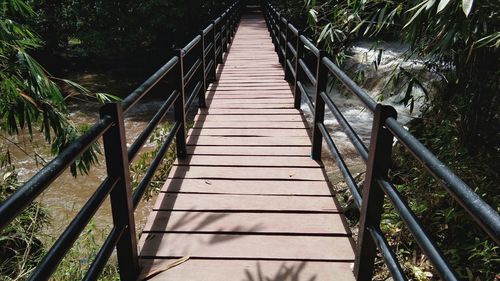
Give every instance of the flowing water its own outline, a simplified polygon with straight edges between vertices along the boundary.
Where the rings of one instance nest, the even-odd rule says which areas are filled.
[[[351,56],[347,61],[346,67],[349,69],[349,73],[363,73],[364,81],[360,86],[376,101],[393,106],[398,111],[398,120],[401,124],[405,125],[414,118],[420,116],[426,98],[424,92],[420,87],[412,86],[412,95],[414,99],[413,109],[401,102],[406,94],[406,87],[402,78],[389,95],[382,93],[395,69],[402,68],[409,70],[423,80],[432,82],[422,82],[428,92],[433,93],[433,81],[439,81],[439,77],[427,71],[421,59],[404,59],[408,47],[397,43],[385,43],[376,45],[372,42],[360,42],[353,47]],[[335,77],[329,77],[328,95],[333,99],[339,109],[368,148],[373,120],[373,114],[365,108],[361,101],[353,94],[348,93],[343,86],[338,87],[340,83],[332,83]],[[329,110],[325,110],[325,123],[344,159],[354,174],[363,172],[365,168],[364,164],[357,152],[341,129],[336,119]],[[342,179],[336,169],[331,169],[332,163],[328,163],[327,168],[333,182],[341,182]],[[312,113],[303,99],[301,107],[308,121],[312,123]],[[324,146],[324,157],[330,155],[329,150]],[[378,61],[380,54],[381,56],[376,68],[374,62]],[[310,86],[309,91],[315,92]]]

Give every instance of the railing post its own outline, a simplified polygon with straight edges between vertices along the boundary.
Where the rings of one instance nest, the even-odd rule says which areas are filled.
[[[107,173],[110,178],[119,180],[110,193],[110,197],[114,227],[124,231],[116,246],[120,275],[120,279],[126,281],[135,281],[139,273],[137,246],[135,224],[133,212],[132,193],[130,183],[129,166],[124,125],[124,120],[122,108],[118,103],[109,103],[101,107],[100,112],[101,117],[109,116],[113,119],[114,124],[103,136]]]
[[[295,74],[296,74],[294,86],[294,106],[296,109],[300,109],[301,105],[301,92],[298,86],[298,82],[303,80],[303,71],[301,71],[301,67],[299,63],[299,61],[302,56],[304,52],[304,46],[301,41],[300,37],[302,36],[303,32],[299,31],[297,35],[296,45],[296,49],[297,55],[295,63]]]
[[[184,74],[184,67],[183,63],[184,59],[184,52],[181,48],[179,51],[178,74],[177,76],[179,80],[179,96],[176,100],[174,104],[174,109],[175,121],[180,123],[179,129],[176,135],[176,144],[177,156],[179,159],[183,159],[187,157],[186,142],[185,107],[185,97]]]
[[[278,24],[277,24],[279,28],[278,41],[278,53],[279,61],[283,67],[285,63],[284,47],[284,39],[282,35],[284,35],[283,28],[283,17],[280,13],[280,15],[278,19]]]
[[[316,78],[315,102],[314,113],[312,144],[311,156],[313,160],[319,161],[321,160],[322,144],[323,137],[318,125],[323,123],[324,119],[325,107],[325,102],[321,96],[321,92],[326,92],[327,86],[328,71],[322,62],[322,58],[326,56],[326,52],[321,49],[317,57]]]
[[[202,29],[200,32],[201,38],[200,42],[201,64],[202,69],[201,70],[201,77],[203,85],[202,88],[199,99],[199,107],[201,108],[205,108],[206,106],[206,101],[205,92],[208,87],[208,85],[206,77],[207,77],[205,67],[206,67],[205,54],[205,37],[204,32]]]
[[[228,10],[227,12],[229,16],[228,17],[228,23],[227,30],[228,42],[227,40],[228,46],[232,41],[232,35],[233,21],[234,15],[233,8],[235,7],[231,6]]]
[[[285,37],[285,60],[284,64],[285,72],[285,80],[287,81],[291,81],[293,77],[292,72],[288,63],[288,60],[290,60],[290,64],[292,62],[291,57],[292,57],[292,53],[288,45],[290,36],[290,29],[287,21],[285,29],[286,30]]]
[[[210,70],[209,71],[210,82],[214,82],[217,80],[216,73],[217,69],[216,52],[216,48],[215,33],[216,35],[215,28],[215,21],[212,21],[213,26],[212,29],[212,36],[208,36],[211,38],[212,48],[207,56],[212,58],[209,60],[213,60],[213,63]]]
[[[227,38],[228,38],[227,34],[228,26],[228,16],[227,12],[225,12],[222,17],[223,19],[223,24],[224,32],[221,32],[222,42],[222,51],[227,53],[228,49],[227,42],[228,42]]]
[[[277,24],[276,19],[276,17],[280,17],[279,16],[273,9],[273,24],[274,42],[275,52],[278,53],[278,57],[279,55],[278,51],[279,49],[279,36]]]
[[[218,28],[214,29],[217,31],[218,29],[219,36],[218,40],[217,40],[220,47],[220,51],[217,55],[217,51],[216,50],[217,63],[219,64],[223,62],[223,57],[222,40],[222,27],[221,22],[222,20],[220,16],[218,19],[219,20],[217,25],[215,26],[220,28],[216,29]],[[217,37],[217,33],[216,31],[216,35]]]
[[[217,33],[216,29],[217,25],[215,19],[213,22],[212,20],[213,26],[213,30],[212,28],[213,36],[213,44],[212,53],[211,55],[213,59],[213,63],[214,62],[212,67],[213,67],[212,71],[213,75],[213,80],[212,82],[216,81],[216,77],[217,65],[218,64],[217,59],[217,51],[216,53],[217,46],[217,42],[216,37]]]
[[[393,140],[393,136],[384,125],[386,119],[389,117],[397,118],[397,113],[393,107],[378,104],[375,110],[372,129],[366,173],[363,189],[363,199],[361,207],[357,250],[354,271],[357,280],[372,280],[374,262],[377,252],[377,248],[374,240],[368,230],[368,227],[379,227],[383,208],[384,194],[377,182],[376,179],[380,177],[386,177],[391,164],[391,157]]]

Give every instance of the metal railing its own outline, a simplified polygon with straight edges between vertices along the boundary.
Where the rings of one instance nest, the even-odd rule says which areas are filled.
[[[0,231],[4,229],[21,211],[25,209],[63,173],[87,149],[102,137],[103,141],[107,175],[105,179],[77,214],[31,274],[28,280],[48,280],[106,198],[110,196],[113,220],[113,227],[86,274],[83,280],[97,280],[113,251],[116,247],[121,280],[137,280],[139,270],[134,213],[146,189],[165,154],[175,138],[178,158],[186,158],[186,113],[198,96],[200,108],[205,106],[205,93],[209,83],[215,81],[217,65],[222,62],[223,52],[227,52],[229,44],[235,33],[241,14],[241,1],[236,1],[197,36],[148,79],[120,103],[109,103],[101,107],[99,120],[84,134],[65,149],[0,205]],[[147,126],[128,148],[125,139],[124,114],[134,107],[155,85],[164,80],[174,82],[174,88]],[[173,106],[174,118],[172,128],[136,189],[132,192],[129,175],[131,162],[137,155],[160,122]]]
[[[410,231],[420,247],[438,272],[442,280],[459,280],[459,278],[431,237],[426,231],[401,195],[388,178],[394,137],[408,150],[467,212],[472,218],[496,243],[500,245],[500,215],[486,203],[468,186],[412,135],[397,122],[397,113],[393,107],[377,103],[329,59],[324,51],[319,49],[305,35],[286,20],[268,1],[263,1],[263,8],[269,31],[285,73],[285,79],[294,85],[294,100],[295,108],[300,109],[302,98],[314,114],[311,157],[320,161],[324,139],[345,180],[360,211],[359,231],[354,272],[357,280],[371,280],[373,276],[374,262],[378,248],[394,280],[407,280],[397,259],[380,229],[380,224],[384,198],[388,198],[394,208]],[[370,145],[368,149],[343,115],[327,92],[327,82],[329,75],[338,80],[352,93],[361,100],[365,107],[374,114]],[[324,124],[325,106],[330,110],[357,151],[366,164],[366,173],[362,191],[358,186],[333,139]],[[313,98],[308,92],[306,84],[311,84],[315,88]]]

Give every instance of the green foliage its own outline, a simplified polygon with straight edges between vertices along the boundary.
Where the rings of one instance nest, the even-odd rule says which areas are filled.
[[[39,234],[43,227],[47,225],[48,221],[47,215],[41,204],[35,202],[17,216],[0,234],[0,277],[4,280],[21,280],[25,279],[42,255],[44,251],[42,242]],[[19,185],[18,178],[13,166],[9,165],[3,165],[0,169],[0,202],[4,200],[9,196],[14,193]]]
[[[1,1],[2,15],[0,23],[0,134],[17,135],[25,129],[32,138],[36,126],[43,135],[45,140],[52,145],[52,154],[57,154],[69,144],[84,132],[84,128],[78,128],[69,121],[65,102],[65,98],[56,82],[65,83],[74,88],[85,98],[96,97],[101,101],[109,101],[116,98],[102,93],[95,94],[95,96],[79,85],[68,80],[53,77],[28,53],[41,46],[41,40],[24,24],[20,23],[23,18],[35,16],[33,10],[22,1],[18,0]],[[97,143],[88,150],[72,165],[71,170],[75,176],[78,169],[82,173],[86,173],[91,165],[97,161],[98,148]]]
[[[110,230],[100,229],[96,226],[94,221],[91,221],[82,233],[56,270],[50,280],[82,280],[91,264],[98,253],[102,244]],[[104,268],[103,272],[98,279],[101,281],[116,281],[120,280],[118,266],[116,261],[116,257],[112,257],[108,263]]]
[[[155,129],[149,140],[151,144],[153,144],[154,148],[153,150],[142,153],[137,160],[136,159],[130,169],[132,187],[134,189],[138,186],[144,175],[150,166],[151,161],[156,157],[166,137],[170,131],[171,127],[171,123],[164,123],[164,124]],[[160,189],[166,180],[176,158],[176,149],[175,142],[173,142],[167,151],[145,193],[145,198],[148,199],[155,195]]]
[[[468,280],[492,280],[500,263],[499,254],[500,249],[477,225],[455,200],[451,200],[449,195],[439,183],[426,173],[422,173],[423,168],[414,161],[409,161],[412,157],[399,143],[395,148],[395,166],[392,171],[392,178],[397,184],[398,189],[407,200],[409,205],[423,224],[437,241],[446,256],[464,278]],[[491,167],[491,162],[495,162],[500,156],[500,152],[483,149],[475,158],[463,147],[456,136],[457,132],[452,123],[445,120],[435,119],[427,119],[412,125],[412,132],[444,162],[453,170],[492,206],[500,206],[500,192],[495,187],[500,177],[498,170]],[[385,205],[386,214],[383,219],[384,230],[392,244],[399,249],[407,251],[416,258],[413,264],[421,264],[424,269],[436,275],[417,246],[411,235],[390,205]],[[436,130],[427,130],[428,126],[434,126]]]
[[[179,46],[189,40],[205,25],[216,16],[223,7],[227,7],[228,1],[175,0],[119,1],[106,0],[102,1],[96,1],[78,0],[74,1],[50,0],[32,1],[37,15],[33,20],[32,25],[47,42],[47,49],[51,52],[61,52],[72,48],[81,55],[97,58],[121,58],[155,50],[167,51],[174,45]]]

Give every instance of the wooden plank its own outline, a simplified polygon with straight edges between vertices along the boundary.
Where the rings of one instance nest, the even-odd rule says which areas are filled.
[[[270,104],[262,103],[247,104],[243,103],[244,104],[221,102],[212,102],[208,101],[208,106],[212,109],[265,109],[263,108],[270,109],[292,109],[294,108],[293,103],[289,102],[282,103],[280,104],[274,103]]]
[[[153,256],[163,258],[179,258],[185,256],[189,256],[193,258],[225,258],[240,259],[244,258],[263,259],[286,259],[337,261],[354,261],[354,255],[348,237],[332,237],[314,236],[242,235],[210,234],[171,234],[149,233],[146,238],[148,242],[143,246],[139,255],[148,257]]]
[[[355,281],[351,268],[352,264],[348,262],[322,262],[300,261],[276,261],[254,260],[201,260],[192,258],[183,264],[162,272],[148,280],[153,281],[161,281],[165,280],[174,281],[226,281],[230,275],[230,280],[253,281],[322,281],[326,280],[345,281]],[[174,261],[169,259],[140,259],[141,266],[145,272],[150,272],[158,271]]]
[[[264,155],[262,156],[270,155],[293,156],[310,156],[311,151],[310,147],[301,146],[289,147],[279,147],[257,146],[195,146],[187,145],[187,154],[210,155],[243,155],[241,156],[250,155]]]
[[[263,99],[253,98],[247,98],[242,97],[238,98],[231,99],[223,98],[217,98],[207,99],[208,106],[219,105],[235,105],[248,104],[257,105],[261,106],[266,104],[293,105],[293,101],[292,101],[291,97],[276,98],[267,98]]]
[[[207,93],[207,96],[213,96],[218,95],[216,96],[236,95],[245,96],[245,97],[261,95],[268,95],[283,96],[292,97],[292,92],[288,89],[272,90],[274,91],[255,89],[250,90],[248,89],[241,89],[241,88],[219,92],[216,87],[210,87]]]
[[[310,146],[312,141],[307,137],[274,137],[276,136],[268,137],[237,137],[215,136],[198,136],[190,135],[187,140],[187,144],[192,145],[219,145],[224,146],[228,145],[261,146]],[[204,122],[202,126],[208,128],[217,126],[211,124],[224,124],[220,127],[226,127],[231,128],[231,126],[226,124],[232,122]],[[300,124],[296,125],[296,121],[289,127],[300,128]],[[259,125],[252,126],[257,128],[263,127],[260,125]],[[275,128],[283,128],[277,125],[274,125]],[[245,124],[251,128],[252,124]],[[232,123],[238,123],[237,121]]]
[[[276,129],[272,128],[264,129],[243,129],[233,128],[229,129],[219,128],[194,128],[189,131],[189,135],[198,136],[196,135],[213,136],[251,136],[258,137],[271,136],[290,137],[288,136],[297,137],[308,137],[307,131],[303,129]]]
[[[272,180],[324,180],[324,176],[321,169],[307,168],[266,168],[244,167],[233,167],[229,168],[225,167],[211,167],[195,166],[191,167],[177,166],[172,169],[169,175],[169,178],[192,178],[215,179],[249,179]]]
[[[183,159],[179,159],[175,161],[174,165],[183,166],[220,166],[243,167],[247,166],[270,167],[315,167],[319,168],[323,166],[313,160],[309,157],[271,156],[249,156],[245,157],[237,156],[221,156],[199,155],[193,155]]]
[[[275,195],[271,196],[263,195],[243,195],[221,194],[194,194],[172,193],[160,193],[158,199],[152,210],[161,211],[169,211],[173,210],[184,211],[192,211],[245,212],[292,212],[339,213],[341,210],[337,205],[334,199],[330,197],[292,196],[285,196]]]
[[[202,179],[168,179],[162,187],[161,192],[178,193],[197,193],[220,194],[265,195],[286,195],[293,196],[297,195],[312,196],[331,196],[331,191],[326,182],[322,181],[289,181],[283,184],[283,182],[270,180],[266,181],[252,180],[253,181],[241,180],[222,180],[214,179],[210,180]]]
[[[298,114],[294,115],[233,115],[229,116],[217,115],[199,115],[195,117],[194,122],[201,121],[199,122],[207,121],[205,122],[224,121],[228,121],[251,122],[301,122],[304,120],[302,116]],[[301,129],[302,132],[306,130]]]
[[[253,122],[225,121],[198,121],[193,124],[193,128],[237,128],[260,129],[266,128],[281,129],[305,129],[305,125],[301,122],[296,121],[288,122],[283,121],[281,122],[263,122],[257,121]],[[310,141],[309,143],[302,143],[305,145],[311,145]],[[225,116],[230,116],[229,114]],[[227,118],[230,119],[230,117]]]
[[[331,236],[349,235],[344,227],[344,223],[340,214],[333,214],[315,213],[311,214],[295,213],[238,213],[216,212],[196,212],[174,211],[155,211],[150,214],[147,224],[143,227],[143,232],[196,232],[200,233],[213,232],[221,233],[242,232],[251,229],[253,233],[266,234],[309,234]]]
[[[254,115],[273,114],[271,115],[286,114],[297,114],[298,111],[295,109],[222,109],[220,108],[216,109],[212,109],[208,108],[208,109],[203,108],[198,110],[199,114],[229,114],[227,115],[233,114],[240,115],[244,114],[246,115],[250,114]]]

